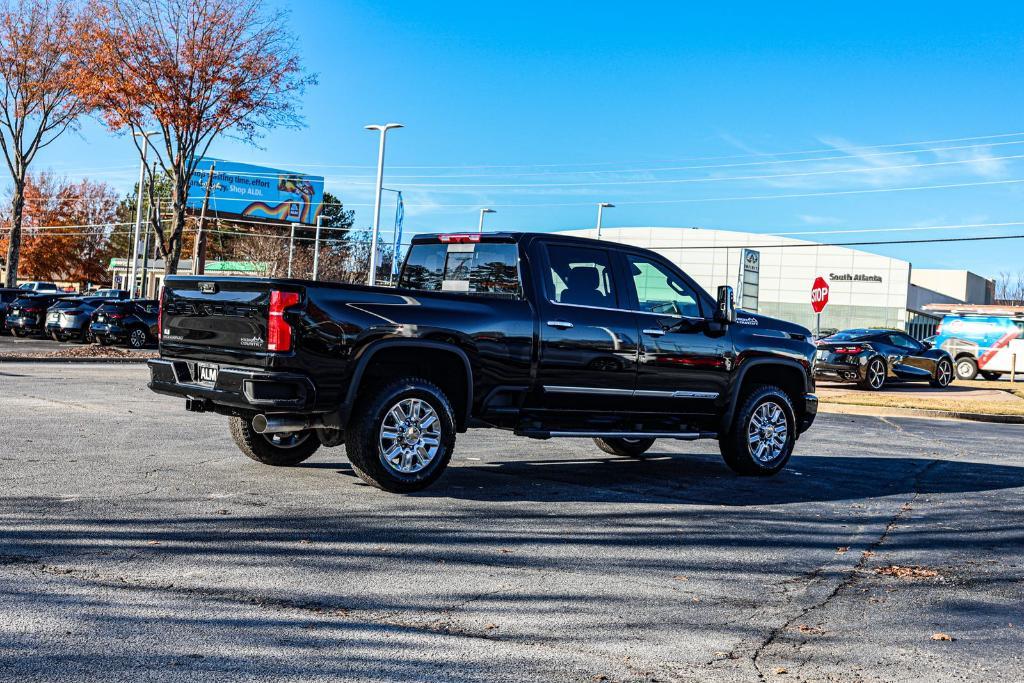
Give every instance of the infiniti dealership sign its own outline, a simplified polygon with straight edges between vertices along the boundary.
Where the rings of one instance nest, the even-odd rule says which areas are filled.
[[[855,274],[849,273],[829,273],[829,281],[836,281],[859,282],[864,282],[883,283],[883,278],[879,275],[871,275],[860,273]]]

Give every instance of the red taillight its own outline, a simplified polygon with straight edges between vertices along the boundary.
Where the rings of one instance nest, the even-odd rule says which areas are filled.
[[[476,243],[480,241],[481,234],[453,234],[451,235],[440,235],[439,239],[441,243]]]
[[[861,346],[842,346],[834,349],[834,352],[838,354],[857,354],[861,353],[865,349]]]
[[[113,320],[120,320],[124,318],[124,314],[122,313],[110,313],[106,315],[108,316],[107,317]]]
[[[298,293],[273,290],[271,294],[269,312],[267,339],[267,351],[286,352],[291,350],[292,340],[292,331],[290,325],[284,320],[283,315],[285,309],[298,303],[300,298]]]

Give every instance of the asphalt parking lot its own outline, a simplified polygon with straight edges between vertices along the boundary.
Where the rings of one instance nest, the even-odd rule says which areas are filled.
[[[179,401],[149,393],[143,365],[0,364],[0,680],[296,680],[451,681],[1020,680],[1024,648],[1024,426],[825,414],[799,444],[787,471],[769,480],[738,479],[721,464],[714,442],[659,442],[645,461],[613,458],[586,441],[529,441],[491,430],[461,435],[452,467],[436,486],[420,494],[398,497],[360,484],[339,449],[323,449],[302,467],[276,470],[251,462],[234,448],[223,417],[185,413]]]

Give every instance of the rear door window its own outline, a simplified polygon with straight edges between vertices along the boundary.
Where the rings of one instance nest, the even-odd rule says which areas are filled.
[[[417,290],[462,292],[469,294],[499,296],[506,298],[517,298],[521,296],[518,259],[518,246],[513,243],[477,243],[415,244],[411,249],[399,281],[399,286]]]
[[[568,245],[548,244],[547,249],[549,267],[545,277],[545,285],[549,299],[557,303],[612,308],[619,307],[609,254],[606,250]]]

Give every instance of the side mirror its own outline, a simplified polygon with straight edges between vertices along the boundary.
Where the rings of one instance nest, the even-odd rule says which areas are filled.
[[[717,293],[717,309],[714,316],[715,321],[726,324],[731,324],[736,322],[736,313],[733,288],[730,286],[719,286]]]

